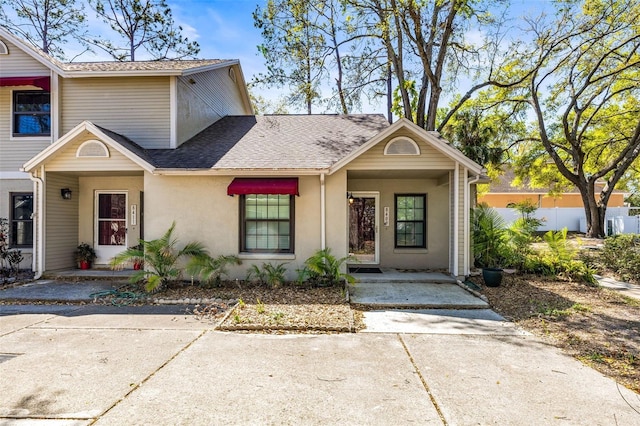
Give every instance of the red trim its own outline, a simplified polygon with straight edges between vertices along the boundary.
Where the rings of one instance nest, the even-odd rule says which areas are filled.
[[[0,77],[0,87],[13,86],[35,86],[41,88],[46,91],[50,91],[50,77],[46,76],[36,76],[32,77]]]
[[[235,195],[250,194],[269,194],[292,195],[299,196],[298,183],[298,178],[235,178],[227,188],[227,194],[231,196]]]

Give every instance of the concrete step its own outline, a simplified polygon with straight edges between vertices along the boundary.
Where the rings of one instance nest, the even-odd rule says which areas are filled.
[[[488,303],[465,290],[456,284],[446,283],[383,282],[359,282],[348,286],[350,303],[379,308],[452,309],[489,309]]]
[[[80,279],[85,280],[89,279],[94,280],[121,281],[127,281],[136,271],[132,269],[115,270],[107,269],[90,269],[86,270],[76,269],[70,269],[72,270],[51,271],[44,274],[43,278],[50,279],[55,279],[76,280]]]

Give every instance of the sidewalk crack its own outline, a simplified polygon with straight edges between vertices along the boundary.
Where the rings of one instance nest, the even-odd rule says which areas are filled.
[[[397,336],[407,355],[411,363],[423,386],[428,395],[430,400],[434,407],[444,426],[449,425],[438,403],[430,389],[424,377],[420,371],[416,363],[407,346],[402,338],[402,336],[398,334]]]

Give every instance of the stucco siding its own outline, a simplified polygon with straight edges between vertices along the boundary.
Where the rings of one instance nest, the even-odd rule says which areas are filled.
[[[47,173],[46,179],[45,202],[46,206],[45,221],[45,244],[46,248],[45,267],[48,271],[75,267],[74,252],[78,244],[78,201],[79,197],[73,197],[69,200],[61,199],[60,188],[70,188],[74,194],[79,194],[79,182],[77,177],[53,173]]]
[[[104,78],[63,79],[61,83],[61,134],[65,134],[85,119],[97,125],[123,135],[145,148],[170,148],[170,88],[169,77],[123,77]]]
[[[201,177],[157,176],[146,173],[144,181],[145,207],[145,239],[159,238],[168,229],[172,222],[176,223],[175,235],[181,245],[193,241],[203,242],[213,256],[239,254],[239,196],[230,197],[226,195],[227,186],[231,183],[233,177]],[[266,262],[275,264],[286,263],[289,279],[295,279],[295,269],[302,267],[304,261],[320,247],[320,210],[319,181],[316,177],[300,177],[299,182],[300,196],[295,198],[295,255],[255,254],[243,255],[243,264],[229,269],[230,277],[242,279],[246,277],[247,269],[254,264],[259,266]]]
[[[89,140],[97,140],[90,132],[85,132],[74,141],[63,148],[52,158],[48,161],[46,166],[48,171],[85,171],[90,172],[113,171],[140,171],[141,167],[115,149],[107,146],[109,153],[109,157],[76,157],[77,151],[81,144]]]
[[[447,170],[453,168],[454,162],[448,157],[444,155],[426,143],[421,141],[417,136],[406,131],[404,132],[396,132],[393,136],[382,141],[355,159],[348,165],[348,169],[353,170],[388,170],[392,169],[405,170],[418,170],[422,169],[437,170]],[[420,155],[384,155],[384,149],[387,143],[392,139],[399,136],[406,136],[416,141],[420,149]]]
[[[0,38],[7,47],[9,51],[9,55],[0,55],[0,76],[3,77],[40,76],[47,76],[50,74],[50,70],[44,65],[4,38]]]
[[[12,137],[12,96],[13,90],[37,90],[37,88],[29,86],[20,86],[18,87],[0,87],[0,172],[17,172],[23,164],[49,145],[51,142],[51,137]]]
[[[342,170],[325,178],[326,198],[326,244],[331,250],[336,257],[341,258],[347,256],[348,252],[348,207],[346,195],[347,191],[347,170]]]
[[[237,85],[229,76],[229,67],[177,78],[177,139],[178,145],[184,142],[221,118],[228,115],[242,115],[248,113],[244,109],[241,95]]]

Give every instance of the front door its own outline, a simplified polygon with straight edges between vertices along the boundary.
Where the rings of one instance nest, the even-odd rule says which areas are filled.
[[[96,264],[108,264],[110,259],[127,248],[127,192],[110,192],[96,191],[95,208],[96,215],[95,222],[95,250],[97,255]]]
[[[378,231],[378,193],[368,192],[353,192],[349,199],[349,252],[352,257],[356,259],[359,264],[379,264]]]

